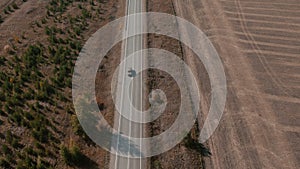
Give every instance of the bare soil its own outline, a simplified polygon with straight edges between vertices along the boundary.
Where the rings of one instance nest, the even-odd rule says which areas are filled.
[[[165,92],[168,102],[167,106],[163,114],[149,125],[150,134],[153,136],[161,133],[168,129],[174,122],[176,120],[180,107],[181,100],[180,99],[180,91],[178,86],[172,77],[166,73],[156,70],[149,70],[148,74],[149,80],[149,90],[155,89],[159,89]],[[155,156],[151,158],[151,168],[202,168],[203,163],[203,159],[200,153],[187,147],[183,141],[179,144],[170,150],[162,154]],[[171,52],[175,54],[182,59],[185,60],[185,58],[183,54],[182,45],[179,41],[168,37],[155,34],[149,34],[147,38],[148,42],[148,48],[157,48],[166,50]],[[163,1],[155,0],[151,0],[147,2],[147,12],[161,12],[176,15],[173,2],[170,0]],[[192,131],[192,135],[196,140],[195,136],[196,126]],[[151,60],[148,60],[149,64],[151,64]]]
[[[280,0],[273,1],[269,0],[250,1],[244,0],[204,0],[198,1],[194,0],[182,1],[174,0],[177,15],[187,19],[202,29],[210,39],[216,48],[224,64],[228,87],[228,93],[226,107],[223,117],[216,131],[207,143],[212,153],[211,158],[205,158],[205,168],[291,168],[295,169],[300,167],[299,150],[299,120],[300,100],[299,57],[300,49],[298,44],[300,35],[299,23],[299,5],[296,1],[290,0],[286,1]],[[203,68],[194,58],[192,53],[185,49],[185,56],[190,64],[201,77],[205,77]],[[204,117],[208,111],[209,101],[207,84],[203,83],[201,90],[204,100],[201,104]],[[204,118],[198,120],[203,122]]]

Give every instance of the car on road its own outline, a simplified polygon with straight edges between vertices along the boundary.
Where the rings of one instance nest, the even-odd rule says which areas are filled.
[[[128,72],[128,76],[131,77],[135,77],[136,75],[136,71],[134,69],[130,68],[130,70]]]

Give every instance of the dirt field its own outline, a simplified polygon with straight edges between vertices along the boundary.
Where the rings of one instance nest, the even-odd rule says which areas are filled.
[[[182,1],[176,0],[175,4],[177,15],[187,19],[201,28],[203,32],[207,34],[215,46],[225,66],[228,86],[228,94],[226,108],[221,123],[208,143],[212,153],[211,158],[206,158],[206,168],[289,168],[295,169],[300,167],[300,149],[299,145],[300,139],[299,135],[300,129],[299,117],[300,103],[300,56],[300,28],[300,6],[298,0],[257,0],[253,1],[243,0],[203,0],[199,1],[193,0]],[[202,105],[205,116],[209,101],[208,83],[204,83],[201,87],[204,100]],[[186,59],[196,67],[200,77],[206,77],[202,67],[194,60],[191,53],[186,49]]]
[[[162,133],[172,125],[177,118],[180,107],[181,100],[180,99],[180,92],[179,88],[173,78],[169,75],[163,72],[155,70],[156,71],[150,71],[148,75],[151,83],[149,86],[150,89],[159,89],[163,90],[166,94],[168,101],[166,109],[162,115],[156,120],[150,124],[151,128],[152,135],[156,135]],[[151,168],[174,168],[178,169],[183,168],[187,168],[191,169],[196,168],[200,169],[205,167],[203,159],[208,155],[189,147],[189,144],[186,144],[187,138],[170,150],[164,153],[157,156],[151,158]],[[157,35],[150,34],[148,37],[148,48],[157,48],[166,50],[172,52],[185,61],[186,61],[187,57],[185,55],[182,44],[178,41],[174,39],[168,37]],[[165,1],[153,0],[149,0],[147,6],[149,12],[160,12],[167,13],[173,15],[177,15],[177,12],[174,7],[174,1],[170,0]],[[196,123],[191,131],[192,139],[197,140],[196,134],[197,132],[197,126]],[[201,151],[206,150],[204,146]],[[149,62],[151,65],[151,60]]]

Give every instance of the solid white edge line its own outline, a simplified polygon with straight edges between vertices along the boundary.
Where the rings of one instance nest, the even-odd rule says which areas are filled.
[[[131,120],[127,120],[129,121],[129,135],[128,133],[129,141],[129,145],[127,161],[127,169],[131,169],[129,168],[130,166],[130,151],[131,147],[130,143],[131,137],[131,131],[132,133],[131,129],[132,125],[131,124]],[[136,18],[136,14],[135,16],[136,12],[136,0],[134,0],[133,17],[134,15],[133,22],[133,31],[135,34],[136,28],[135,30]],[[130,93],[131,97],[131,104],[132,106],[130,106],[129,114],[130,118],[132,114],[133,99],[133,86],[134,84],[132,80],[132,84],[131,88],[132,88]],[[135,43],[135,36],[131,37],[133,38],[133,54],[135,55],[136,46]],[[134,59],[132,65],[134,68]]]
[[[119,112],[118,127],[117,145],[116,157],[115,160],[115,169],[117,169],[118,159],[119,143],[119,136],[121,125],[121,112]],[[124,47],[125,45],[124,52],[124,58],[126,57],[127,53],[127,39],[126,37],[125,42]],[[123,96],[123,88],[122,86],[121,89],[121,98],[120,109],[119,109],[120,111],[123,105],[123,100],[122,102]],[[125,28],[124,32],[127,37],[128,31],[128,22],[126,18],[126,20]],[[128,17],[128,13],[129,7],[128,9],[130,2],[130,0],[125,0],[127,1],[126,5],[127,10],[127,14],[126,14]],[[125,76],[124,75],[122,80],[121,82],[123,87],[123,84],[125,80]],[[123,67],[123,73],[121,74],[125,74],[126,68],[126,66]],[[125,64],[123,65],[126,65],[126,61]],[[122,62],[122,60],[119,61]],[[121,56],[122,58],[122,55]]]
[[[140,105],[141,111],[140,109],[141,113],[143,110],[143,72],[141,72],[141,94],[140,92],[141,96],[141,107]],[[142,168],[142,139],[140,139],[140,160],[139,158],[140,162],[140,169]],[[140,125],[140,138],[143,138],[143,123],[140,123],[141,127]],[[141,15],[140,21],[141,25],[141,32],[143,32],[143,24],[142,19],[143,19],[142,17],[144,16]],[[141,58],[141,70],[143,70],[143,52],[140,54],[142,55]],[[141,49],[143,49],[143,36],[141,33],[140,37],[141,35]],[[141,0],[141,11],[139,12],[143,12],[143,0]],[[140,121],[142,122],[143,116],[143,112],[141,115],[141,117]]]

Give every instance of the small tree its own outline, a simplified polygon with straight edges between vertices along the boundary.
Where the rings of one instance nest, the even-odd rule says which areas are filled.
[[[13,136],[10,130],[7,130],[6,133],[6,137],[5,135],[6,141],[7,143],[11,144],[13,140]]]
[[[74,146],[70,149],[69,149],[63,145],[61,147],[60,153],[63,159],[67,165],[80,165],[80,163],[84,156],[83,155],[80,151],[78,147],[76,146]]]
[[[5,144],[3,144],[2,147],[2,151],[4,154],[8,154],[10,151],[7,145]]]
[[[1,15],[0,16],[0,23],[4,22],[3,21],[3,19]]]
[[[12,6],[14,9],[18,9],[18,7],[16,3],[14,2],[12,5]]]
[[[10,168],[11,167],[9,163],[6,159],[2,158],[0,160],[0,166],[4,168]]]
[[[61,148],[60,153],[64,161],[67,165],[71,165],[72,163],[72,156],[68,148],[62,145]]]
[[[82,154],[77,146],[73,146],[71,150],[72,158],[72,162],[76,165],[80,164],[81,161],[83,157],[83,154]]]

